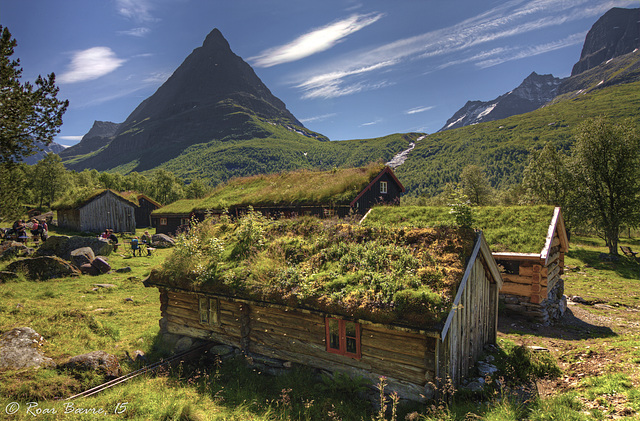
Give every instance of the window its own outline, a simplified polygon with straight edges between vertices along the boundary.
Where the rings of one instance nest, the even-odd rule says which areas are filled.
[[[160,225],[165,225],[166,227],[167,223],[167,218],[160,218]]]
[[[388,190],[388,183],[385,181],[381,181],[380,184],[380,193],[383,194],[387,194]]]
[[[189,225],[190,223],[190,219],[188,218],[181,218],[181,220],[180,224],[183,225]]]
[[[360,325],[354,322],[332,318],[326,318],[325,322],[326,326],[326,344],[328,352],[339,354],[358,359],[361,359],[360,338]]]
[[[201,324],[213,325],[217,325],[219,321],[218,308],[218,298],[199,297],[199,315]]]

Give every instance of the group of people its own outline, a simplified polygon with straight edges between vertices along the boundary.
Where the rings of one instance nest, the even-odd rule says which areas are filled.
[[[112,244],[114,248],[114,252],[117,251],[118,243],[118,239],[117,237],[114,233],[112,229],[107,229],[98,237],[107,240],[111,244]]]
[[[148,231],[145,231],[139,240],[137,236],[132,238],[130,243],[133,254],[135,256],[137,252],[141,257],[142,253],[142,249],[141,245],[151,245],[151,237]],[[117,251],[118,243],[118,238],[114,233],[112,229],[107,229],[98,237],[108,241],[112,244],[114,248],[114,252]]]
[[[45,241],[48,235],[48,226],[45,220],[39,221],[34,218],[27,223],[22,219],[16,220],[11,229],[7,229],[4,234],[7,238],[11,238],[17,241],[26,242],[28,239],[27,230],[29,230],[34,240],[36,241],[40,240]]]

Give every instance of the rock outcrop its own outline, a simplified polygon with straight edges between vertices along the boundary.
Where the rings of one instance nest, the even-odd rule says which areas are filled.
[[[34,330],[28,327],[20,327],[11,330],[0,335],[0,370],[17,370],[32,367],[55,367],[56,365],[52,359],[45,356],[41,349],[45,341],[43,337]]]
[[[571,74],[573,76],[595,67],[613,58],[633,52],[640,47],[640,9],[634,9],[612,8],[596,21],[587,34],[579,60],[573,67]]]
[[[43,281],[50,279],[80,275],[80,271],[70,263],[56,256],[43,256],[41,257],[27,258],[13,262],[7,266],[6,270],[10,272],[24,272],[28,279]]]
[[[67,260],[71,260],[71,253],[75,250],[87,247],[91,248],[96,256],[107,256],[112,252],[113,246],[107,240],[95,237],[67,236],[50,236],[40,247],[36,253],[39,256],[57,256]]]
[[[114,355],[106,353],[105,351],[94,351],[92,352],[72,357],[61,366],[70,370],[85,371],[95,371],[107,377],[114,378],[120,376],[121,371],[121,367],[118,360]]]

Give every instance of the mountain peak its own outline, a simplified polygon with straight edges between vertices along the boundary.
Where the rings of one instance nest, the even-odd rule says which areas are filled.
[[[571,74],[573,76],[595,67],[615,57],[630,53],[640,46],[640,12],[640,8],[631,9],[617,8],[612,8],[597,20],[587,34],[585,40],[579,61],[573,67]]]
[[[207,36],[204,41],[202,47],[208,49],[220,49],[231,50],[230,46],[228,42],[218,28],[214,28]]]

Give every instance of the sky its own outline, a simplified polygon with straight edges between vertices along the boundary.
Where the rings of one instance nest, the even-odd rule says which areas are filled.
[[[13,57],[20,59],[24,83],[53,72],[60,90],[58,97],[71,101],[56,141],[67,146],[75,144],[88,132],[95,120],[121,123],[142,101],[152,95],[195,48],[201,46],[208,33],[218,27],[235,53],[249,63],[263,82],[307,128],[335,140],[375,138],[395,133],[438,131],[453,114],[469,100],[489,101],[517,87],[532,72],[566,78],[580,55],[585,35],[598,18],[612,7],[638,8],[638,0],[321,0],[0,0],[0,25],[8,28],[18,44]]]

